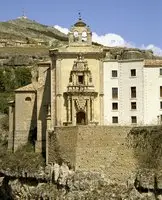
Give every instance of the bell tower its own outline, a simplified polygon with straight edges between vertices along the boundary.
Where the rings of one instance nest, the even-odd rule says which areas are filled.
[[[69,46],[87,46],[92,45],[92,34],[90,29],[89,26],[87,26],[85,22],[83,22],[80,15],[79,14],[79,18],[77,22],[72,26],[68,35],[69,39]]]

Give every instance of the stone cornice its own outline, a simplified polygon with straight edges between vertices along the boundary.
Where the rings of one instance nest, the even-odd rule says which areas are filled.
[[[85,57],[83,58],[88,58],[103,59],[105,56],[105,52],[102,51],[98,52],[100,51],[88,52],[84,51],[86,52],[59,52],[55,50],[50,50],[49,53],[50,56],[53,57],[58,58],[56,59],[67,58],[75,58],[80,54],[81,54]]]

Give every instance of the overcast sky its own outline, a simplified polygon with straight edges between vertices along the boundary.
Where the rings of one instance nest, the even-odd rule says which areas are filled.
[[[24,9],[28,18],[32,19],[44,24],[51,25],[58,25],[59,27],[68,28],[77,20],[78,16],[78,12],[80,11],[85,22],[90,26],[92,31],[94,32],[93,36],[94,40],[99,40],[106,43],[112,46],[119,45],[133,46],[141,48],[151,48],[158,52],[162,55],[162,0],[79,0],[12,0],[0,0],[0,21],[5,21],[10,19],[14,19],[22,15],[22,10]]]

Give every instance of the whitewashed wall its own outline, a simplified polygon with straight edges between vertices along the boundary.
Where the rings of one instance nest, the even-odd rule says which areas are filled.
[[[118,125],[130,125],[131,123],[131,116],[136,116],[137,118],[137,124],[140,125],[144,124],[144,95],[143,91],[144,87],[143,72],[143,61],[137,61],[131,60],[133,61],[123,61],[119,62],[115,61],[105,61],[104,64],[104,121],[105,125],[112,125],[112,116],[118,116]],[[112,87],[118,87],[118,100],[113,100],[112,97]],[[136,87],[136,98],[134,99],[131,98],[131,87]],[[113,111],[112,108],[112,102],[118,102],[118,111]],[[137,110],[131,110],[131,101],[135,101],[137,106]],[[116,78],[112,78],[112,70],[118,70],[118,77]],[[136,76],[131,78],[131,74],[130,70],[132,69],[136,69]]]
[[[160,98],[160,86],[162,86],[162,76],[160,76],[160,67],[144,67],[144,92],[145,96],[144,107],[144,118],[145,124],[147,124],[151,125],[160,123],[160,115],[162,115],[162,111],[160,108],[160,101],[162,101],[162,98]],[[158,117],[159,115],[159,119],[158,121]]]

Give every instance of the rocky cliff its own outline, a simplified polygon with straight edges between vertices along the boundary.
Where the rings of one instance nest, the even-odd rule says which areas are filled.
[[[46,165],[40,156],[34,152],[31,148],[24,147],[15,152],[14,154],[6,151],[6,137],[7,131],[1,135],[0,148],[0,199],[23,200],[36,200],[34,199],[43,200],[93,200],[97,199],[104,200],[158,200],[162,199],[162,176],[161,163],[162,145],[161,147],[162,139],[162,134],[161,127],[149,127],[147,128],[135,128],[130,131],[126,138],[126,144],[129,148],[134,150],[134,156],[138,162],[137,170],[132,173],[129,178],[121,183],[116,180],[110,179],[107,178],[104,173],[95,171],[76,171],[69,165],[70,164],[60,160],[60,163],[52,163]]]

